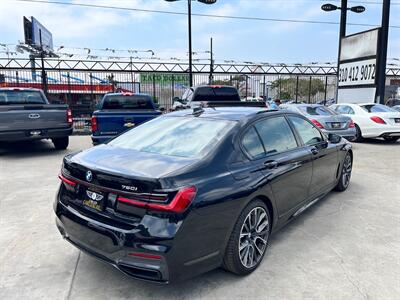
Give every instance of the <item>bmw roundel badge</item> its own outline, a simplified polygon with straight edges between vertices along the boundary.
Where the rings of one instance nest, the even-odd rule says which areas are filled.
[[[93,175],[91,171],[90,170],[86,172],[86,180],[89,182],[91,182],[93,178]]]

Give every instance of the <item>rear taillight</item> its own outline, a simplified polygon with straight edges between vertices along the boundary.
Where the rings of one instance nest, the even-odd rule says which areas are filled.
[[[373,116],[369,118],[376,123],[381,124],[386,124],[386,122],[381,118],[377,116]]]
[[[66,115],[67,117],[67,123],[71,125],[73,124],[73,120],[72,113],[71,109],[67,109]]]
[[[130,256],[144,258],[156,260],[160,260],[162,257],[163,256],[153,254],[143,253],[135,252],[132,252],[128,253],[128,256]]]
[[[60,173],[58,176],[58,177],[62,182],[66,184],[74,187],[74,185],[75,187],[77,183],[65,177]]]
[[[138,200],[119,196],[117,200],[119,202],[135,206],[149,209],[169,212],[180,213],[187,209],[187,208],[193,200],[197,192],[196,188],[194,186],[190,187],[183,188],[177,192],[177,193],[170,203],[166,204],[161,204],[149,202],[145,202]]]
[[[316,126],[321,129],[323,129],[324,128],[322,124],[316,120],[314,119],[309,120]]]
[[[91,128],[92,132],[94,132],[98,130],[98,127],[97,120],[96,116],[92,116],[91,121]]]
[[[354,124],[353,120],[350,120],[349,126],[347,127],[351,128],[355,128],[355,124]]]

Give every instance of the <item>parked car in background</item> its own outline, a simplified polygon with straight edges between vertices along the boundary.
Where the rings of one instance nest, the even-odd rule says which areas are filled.
[[[162,114],[162,113],[157,107],[150,96],[146,94],[136,93],[110,93],[105,95],[99,104],[98,110],[94,111],[91,119],[92,129],[92,141],[94,145],[106,142],[121,133],[133,127],[150,120]]]
[[[361,141],[365,138],[383,138],[387,141],[396,142],[400,137],[400,112],[396,111],[396,110],[381,104],[373,103],[361,104],[341,103],[330,106],[332,109],[341,114],[351,117],[355,124],[357,133],[356,137],[356,141]]]
[[[356,138],[356,131],[354,123],[351,118],[347,116],[341,115],[330,109],[322,105],[318,104],[283,104],[279,106],[282,109],[286,109],[297,112],[303,115],[309,119],[312,123],[324,132],[328,134],[333,133],[337,134],[351,141]]]
[[[240,276],[250,274],[260,265],[269,244],[270,236],[332,190],[343,191],[349,186],[352,169],[353,155],[351,143],[333,133],[327,137],[313,124],[302,115],[286,111],[269,111],[264,108],[244,107],[212,107],[192,109],[169,113],[138,126],[107,143],[64,157],[60,176],[61,182],[54,205],[57,227],[64,238],[83,251],[114,266],[126,274],[144,280],[166,283],[182,280],[221,267]]]
[[[186,90],[183,95],[181,99],[175,99],[172,107],[174,111],[187,108],[200,107],[202,102],[221,102],[225,101],[230,102],[241,101],[239,94],[236,88],[231,86],[217,85],[202,85],[200,86],[192,87]]]
[[[49,104],[47,99],[42,90],[30,88],[0,88],[0,141],[5,142],[29,140],[51,139],[56,149],[61,150],[67,148],[69,143],[69,135],[71,135],[73,130],[72,126],[73,122],[71,111],[67,105],[59,105]]]

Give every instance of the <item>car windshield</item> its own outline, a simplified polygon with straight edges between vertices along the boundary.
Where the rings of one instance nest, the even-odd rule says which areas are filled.
[[[391,108],[381,104],[369,104],[367,105],[362,105],[361,108],[362,108],[366,111],[370,113],[388,112],[397,112],[397,111]]]
[[[40,91],[18,90],[0,90],[0,105],[15,104],[46,104],[46,102],[43,96]]]
[[[152,103],[150,96],[142,95],[112,95],[108,96],[105,96],[102,109],[154,109]]]
[[[192,96],[192,101],[240,101],[240,99],[237,90],[233,87],[206,86],[202,87],[200,87],[196,88],[193,98]]]
[[[196,157],[201,157],[207,154],[218,141],[235,125],[235,121],[209,119],[186,117],[170,117],[164,116],[152,120],[132,129],[107,143],[112,146],[117,147],[145,152],[155,153],[163,155],[185,157],[189,158]]]
[[[330,109],[323,106],[299,106],[299,109],[303,112],[309,115],[319,115],[326,116],[335,115],[336,113]]]

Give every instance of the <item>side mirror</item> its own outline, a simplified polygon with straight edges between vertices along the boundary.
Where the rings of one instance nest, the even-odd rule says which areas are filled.
[[[342,138],[340,137],[342,136],[333,133],[329,133],[328,138],[328,139],[331,143],[336,144],[340,142]]]
[[[165,110],[165,108],[163,107],[159,107],[159,110],[162,112],[166,111]]]

